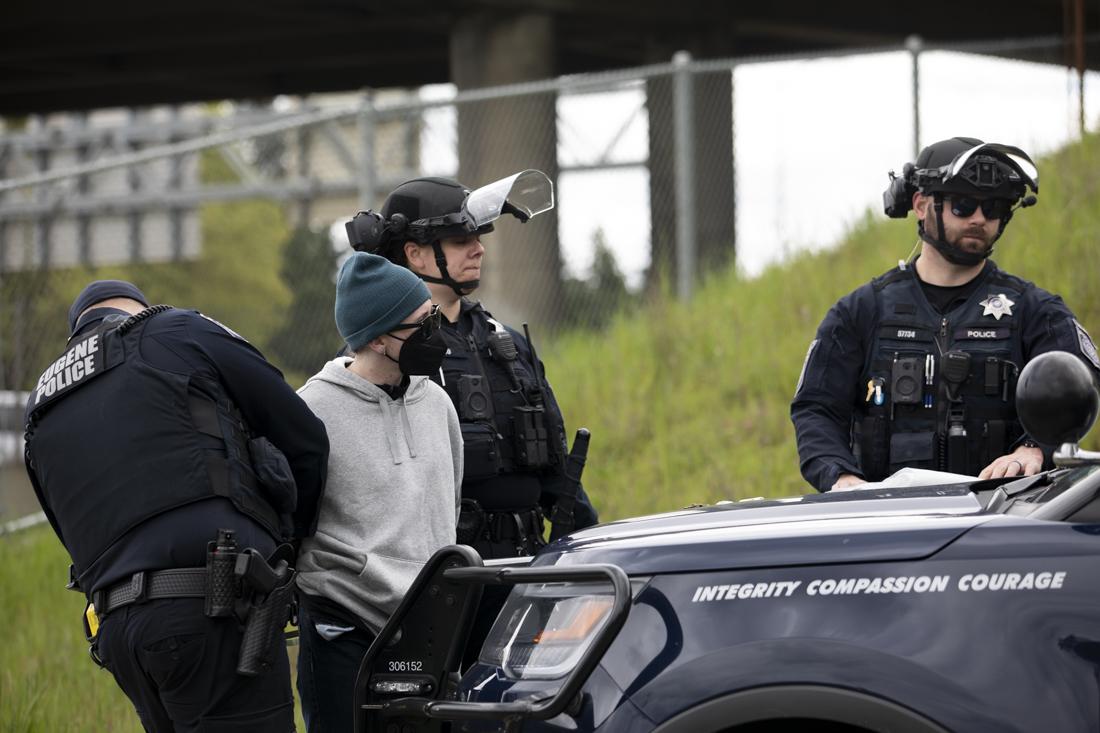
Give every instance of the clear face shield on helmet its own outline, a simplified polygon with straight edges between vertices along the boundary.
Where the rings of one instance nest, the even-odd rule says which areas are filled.
[[[398,212],[387,220],[374,211],[361,211],[346,225],[349,241],[356,250],[375,252],[392,241],[403,242],[410,239],[422,245],[432,244],[445,237],[460,237],[475,233],[486,233],[492,231],[492,223],[504,213],[511,214],[523,222],[554,207],[553,183],[545,173],[534,169],[527,169],[468,192],[457,210],[449,213],[410,221]]]
[[[478,188],[470,193],[463,205],[463,211],[468,216],[474,230],[479,229],[496,220],[503,213],[511,213],[523,222],[554,207],[553,183],[543,172],[533,169],[528,169]]]
[[[473,190],[466,197],[459,211],[440,216],[416,220],[408,224],[408,234],[423,245],[443,237],[468,235],[477,232],[491,231],[490,225],[504,213],[510,214],[525,223],[531,218],[554,207],[553,183],[543,172],[533,169],[527,169]]]

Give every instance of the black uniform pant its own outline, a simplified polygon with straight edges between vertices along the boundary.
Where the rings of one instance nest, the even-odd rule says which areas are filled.
[[[292,732],[295,728],[289,661],[284,647],[277,651],[272,669],[253,678],[235,673],[242,634],[234,618],[207,618],[203,613],[203,599],[162,599],[126,606],[109,613],[99,631],[99,655],[134,705],[147,732],[154,733]]]

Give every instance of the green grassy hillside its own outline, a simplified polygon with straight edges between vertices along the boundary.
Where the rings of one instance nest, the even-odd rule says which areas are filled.
[[[604,518],[610,519],[730,498],[797,494],[811,490],[800,478],[788,410],[806,350],[823,315],[839,297],[908,256],[916,240],[915,219],[893,220],[867,215],[837,249],[801,257],[749,281],[731,272],[715,273],[688,304],[660,296],[641,309],[621,316],[606,332],[569,335],[542,354],[570,429],[585,425],[594,432],[584,483]],[[1061,295],[1093,337],[1100,337],[1100,282],[1096,273],[1100,239],[1100,138],[1093,136],[1040,163],[1040,205],[1018,212],[996,247],[994,260],[1003,268]]]
[[[835,251],[805,256],[748,281],[731,272],[715,273],[689,304],[654,296],[646,306],[620,316],[606,332],[568,334],[543,350],[548,370],[571,428],[586,426],[594,433],[584,482],[605,520],[723,499],[802,493],[809,489],[799,477],[788,406],[807,347],[822,316],[837,298],[907,256],[915,241],[914,220],[890,221],[867,217]],[[136,716],[108,673],[96,669],[87,658],[79,620],[83,599],[62,589],[67,559],[48,528],[0,538],[0,609],[9,632],[0,650],[0,733],[43,731],[140,731]],[[996,261],[1003,267],[1062,295],[1091,333],[1100,336],[1100,297],[1095,262],[1100,246],[1100,139],[1093,137],[1041,163],[1041,205],[1021,212],[997,247]]]

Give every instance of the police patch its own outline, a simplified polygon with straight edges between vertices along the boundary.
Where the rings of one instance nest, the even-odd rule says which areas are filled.
[[[101,347],[99,330],[94,332],[71,345],[69,349],[43,372],[37,382],[34,392],[34,405],[38,406],[44,398],[49,398],[63,394],[105,371],[105,358],[104,351]]]
[[[1080,323],[1075,319],[1072,320],[1076,330],[1082,354],[1098,369],[1100,369],[1100,356],[1094,343],[1088,333]]]

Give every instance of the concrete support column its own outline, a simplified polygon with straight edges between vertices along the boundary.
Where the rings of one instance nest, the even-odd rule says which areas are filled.
[[[693,194],[691,224],[694,228],[696,260],[694,270],[697,276],[702,277],[735,260],[735,239],[732,72],[723,71],[694,75],[691,86],[693,107],[691,138],[692,142]],[[674,78],[670,75],[653,78],[647,82],[647,104],[649,123],[649,154],[652,260],[647,282],[652,285],[663,279],[673,288],[678,278],[676,239],[676,184]]]
[[[499,318],[513,325],[528,320],[536,334],[554,327],[561,296],[561,260],[558,245],[557,209],[522,224],[509,215],[497,221],[495,232],[487,237],[481,287],[475,294]],[[458,106],[459,181],[474,188],[527,168],[540,169],[557,183],[556,94],[544,93]],[[509,84],[549,78],[555,75],[554,23],[549,16],[536,14],[509,15],[496,13],[462,19],[451,33],[450,64],[452,79],[460,90]]]

